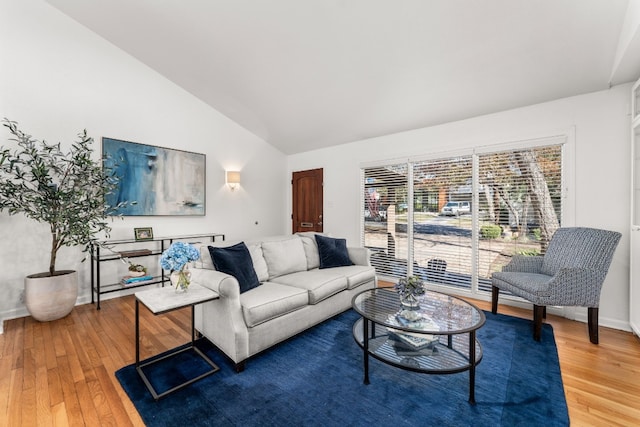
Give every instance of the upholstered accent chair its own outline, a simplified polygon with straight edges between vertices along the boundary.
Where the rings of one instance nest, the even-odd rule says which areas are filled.
[[[580,227],[559,228],[554,234],[544,256],[514,256],[501,272],[492,273],[492,313],[497,313],[499,290],[508,291],[533,303],[533,336],[536,341],[540,340],[542,320],[546,315],[546,306],[575,306],[588,307],[588,326],[590,341],[598,345],[598,311],[601,289],[615,250],[621,237],[620,233],[611,231]]]

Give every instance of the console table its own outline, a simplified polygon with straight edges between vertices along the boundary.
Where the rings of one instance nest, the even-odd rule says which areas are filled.
[[[150,257],[157,266],[161,255],[174,241],[183,241],[191,243],[199,243],[204,239],[213,242],[218,239],[225,240],[225,235],[217,233],[203,233],[205,234],[180,235],[140,240],[129,239],[119,240],[104,240],[92,245],[90,249],[91,255],[91,303],[96,303],[96,309],[100,310],[100,299],[103,294],[121,291],[127,289],[156,284],[163,285],[170,280],[163,270],[158,267],[159,273],[152,276],[150,280],[124,286],[118,276],[114,282],[113,278],[106,284],[102,283],[101,264],[105,262],[120,261],[124,258],[130,259],[144,257]]]

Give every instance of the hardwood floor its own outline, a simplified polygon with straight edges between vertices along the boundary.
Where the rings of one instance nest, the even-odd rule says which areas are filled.
[[[129,296],[102,302],[102,310],[98,311],[90,304],[79,306],[66,318],[54,322],[40,323],[29,317],[5,322],[4,334],[0,335],[0,426],[117,426],[144,425],[113,374],[118,369],[135,361],[134,298]],[[589,344],[586,324],[549,315],[547,322],[553,325],[558,349],[566,397],[572,426],[621,426],[640,425],[640,341],[634,334],[600,327],[600,345]],[[156,317],[141,307],[141,357],[145,358],[186,342],[190,339],[190,311],[183,309]],[[530,318],[532,312],[500,305],[500,313]],[[490,310],[490,302],[474,301],[481,309]]]

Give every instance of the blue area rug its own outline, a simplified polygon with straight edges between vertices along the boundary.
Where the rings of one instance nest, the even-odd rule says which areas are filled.
[[[477,333],[485,354],[476,371],[476,406],[468,403],[468,372],[446,375],[431,375],[415,373],[391,367],[370,357],[370,385],[363,385],[362,351],[352,338],[352,325],[359,316],[350,310],[327,321],[249,360],[245,371],[239,374],[234,373],[231,362],[205,340],[198,343],[220,368],[219,372],[155,402],[132,365],[117,370],[116,376],[148,426],[172,426],[181,425],[204,426],[330,426],[334,425],[419,426],[567,426],[569,421],[555,342],[551,325],[543,325],[541,342],[532,341],[531,321],[502,315],[486,314],[487,322]],[[148,376],[160,380],[153,386],[160,391],[171,387],[172,383],[206,368],[205,364],[193,359],[192,352],[185,352],[183,361],[174,360],[152,372],[145,370]]]

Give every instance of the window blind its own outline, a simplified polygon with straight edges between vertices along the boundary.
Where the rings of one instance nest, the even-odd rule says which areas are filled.
[[[363,238],[364,246],[371,250],[371,262],[379,275],[395,277],[403,277],[407,275],[407,266],[408,252],[406,227],[408,207],[407,195],[408,183],[408,164],[394,164],[378,167],[364,168],[363,175]]]
[[[509,261],[513,255],[543,255],[554,232],[561,225],[562,199],[562,145],[547,146],[482,154],[478,159],[478,206],[479,230],[478,275],[479,286],[489,288],[491,273],[502,269]]]
[[[491,151],[485,149],[481,154],[459,155],[441,158],[363,168],[363,244],[372,250],[372,262],[379,275],[398,278],[413,274],[436,286],[444,286],[484,291],[490,290],[491,273],[502,269],[514,254],[532,255],[543,254],[551,237],[560,224],[562,216],[562,142],[550,145]]]
[[[412,225],[413,239],[413,273],[432,283],[470,288],[473,268],[472,223],[471,208],[473,204],[473,162],[472,155],[416,162],[413,167],[414,220]]]

